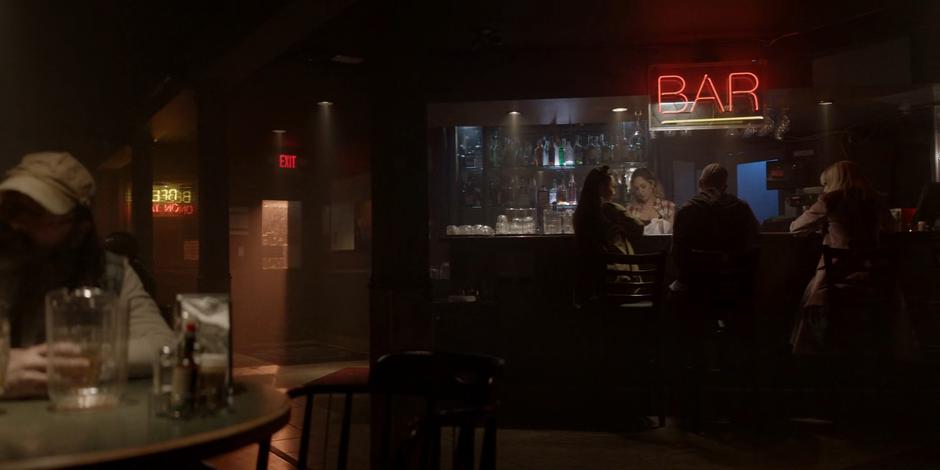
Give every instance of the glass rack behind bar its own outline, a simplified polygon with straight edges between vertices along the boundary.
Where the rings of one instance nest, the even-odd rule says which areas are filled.
[[[629,196],[629,178],[635,168],[647,166],[647,132],[637,115],[635,120],[596,124],[578,124],[488,127],[476,126],[457,126],[454,131],[453,164],[456,197],[451,197],[451,225],[481,225],[496,226],[498,216],[523,212],[536,214],[536,233],[544,233],[544,214],[546,208],[551,212],[567,212],[575,210],[582,183],[590,170],[601,165],[608,165],[618,185],[614,200],[624,204]]]

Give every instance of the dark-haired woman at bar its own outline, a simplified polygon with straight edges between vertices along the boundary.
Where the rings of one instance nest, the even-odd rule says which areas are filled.
[[[790,230],[795,233],[811,233],[821,230],[824,236],[823,244],[832,248],[854,250],[872,250],[878,247],[881,232],[890,230],[892,218],[881,198],[872,190],[854,162],[848,161],[839,161],[826,169],[819,178],[824,192],[809,209],[791,223]],[[804,292],[801,317],[791,337],[794,354],[814,354],[826,349],[825,338],[829,333],[830,320],[825,313],[825,265],[821,258],[814,276]]]
[[[583,184],[573,222],[577,249],[579,257],[579,275],[577,276],[575,294],[577,303],[582,303],[596,297],[598,288],[602,280],[603,273],[595,272],[596,267],[592,261],[597,255],[610,254],[634,254],[633,244],[643,235],[643,223],[629,215],[624,207],[611,201],[616,191],[616,182],[609,172],[609,167],[603,166],[591,170]]]
[[[603,166],[591,170],[583,184],[573,222],[577,247],[579,252],[584,255],[607,253],[634,254],[632,242],[643,236],[643,222],[629,215],[625,208],[611,200],[616,192],[616,182],[610,174],[608,166]]]

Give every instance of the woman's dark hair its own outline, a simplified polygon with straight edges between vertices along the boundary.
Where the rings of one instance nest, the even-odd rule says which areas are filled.
[[[129,259],[137,259],[139,256],[139,245],[135,236],[128,232],[118,231],[110,234],[103,240],[103,248],[116,254],[127,257]]]
[[[585,179],[578,200],[578,204],[574,214],[573,222],[577,247],[583,252],[590,252],[594,247],[603,246],[603,238],[601,218],[604,192],[610,183],[609,166],[602,166],[591,170]]]

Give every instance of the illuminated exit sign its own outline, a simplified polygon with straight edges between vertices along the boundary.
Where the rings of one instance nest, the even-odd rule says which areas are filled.
[[[764,61],[748,61],[673,65],[651,65],[648,82],[650,99],[650,130],[734,128],[760,124],[765,106],[763,95]]]
[[[293,154],[278,154],[278,164],[279,168],[286,169],[297,169],[297,155]]]

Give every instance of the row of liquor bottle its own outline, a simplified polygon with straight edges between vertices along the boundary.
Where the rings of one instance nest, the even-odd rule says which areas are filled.
[[[560,136],[542,136],[530,141],[516,136],[493,134],[486,149],[487,165],[492,168],[499,167],[570,167],[588,165],[613,164],[624,162],[636,162],[642,160],[643,139],[638,129],[632,133],[624,132],[608,141],[606,134],[592,135],[568,134]],[[479,145],[472,145],[468,142],[463,142],[458,148],[458,159],[463,168],[474,168],[482,165]]]
[[[485,189],[481,184],[483,175],[479,173],[463,173],[460,185],[460,199],[464,207],[483,207],[484,199],[489,206],[502,207],[539,207],[549,204],[576,205],[579,196],[580,183],[575,170],[547,173],[539,172],[539,176],[501,175],[489,175]],[[610,172],[617,183],[614,198],[616,202],[625,203],[629,197],[628,185],[634,166],[623,165],[611,168]],[[550,183],[540,184],[546,174],[553,175]]]
[[[507,177],[492,177],[489,181],[489,193],[493,198],[493,203],[498,207],[538,207],[546,201],[550,204],[559,203],[576,204],[579,190],[578,182],[575,173],[563,173],[558,177],[553,178],[550,184],[539,185],[536,177],[511,176]]]

